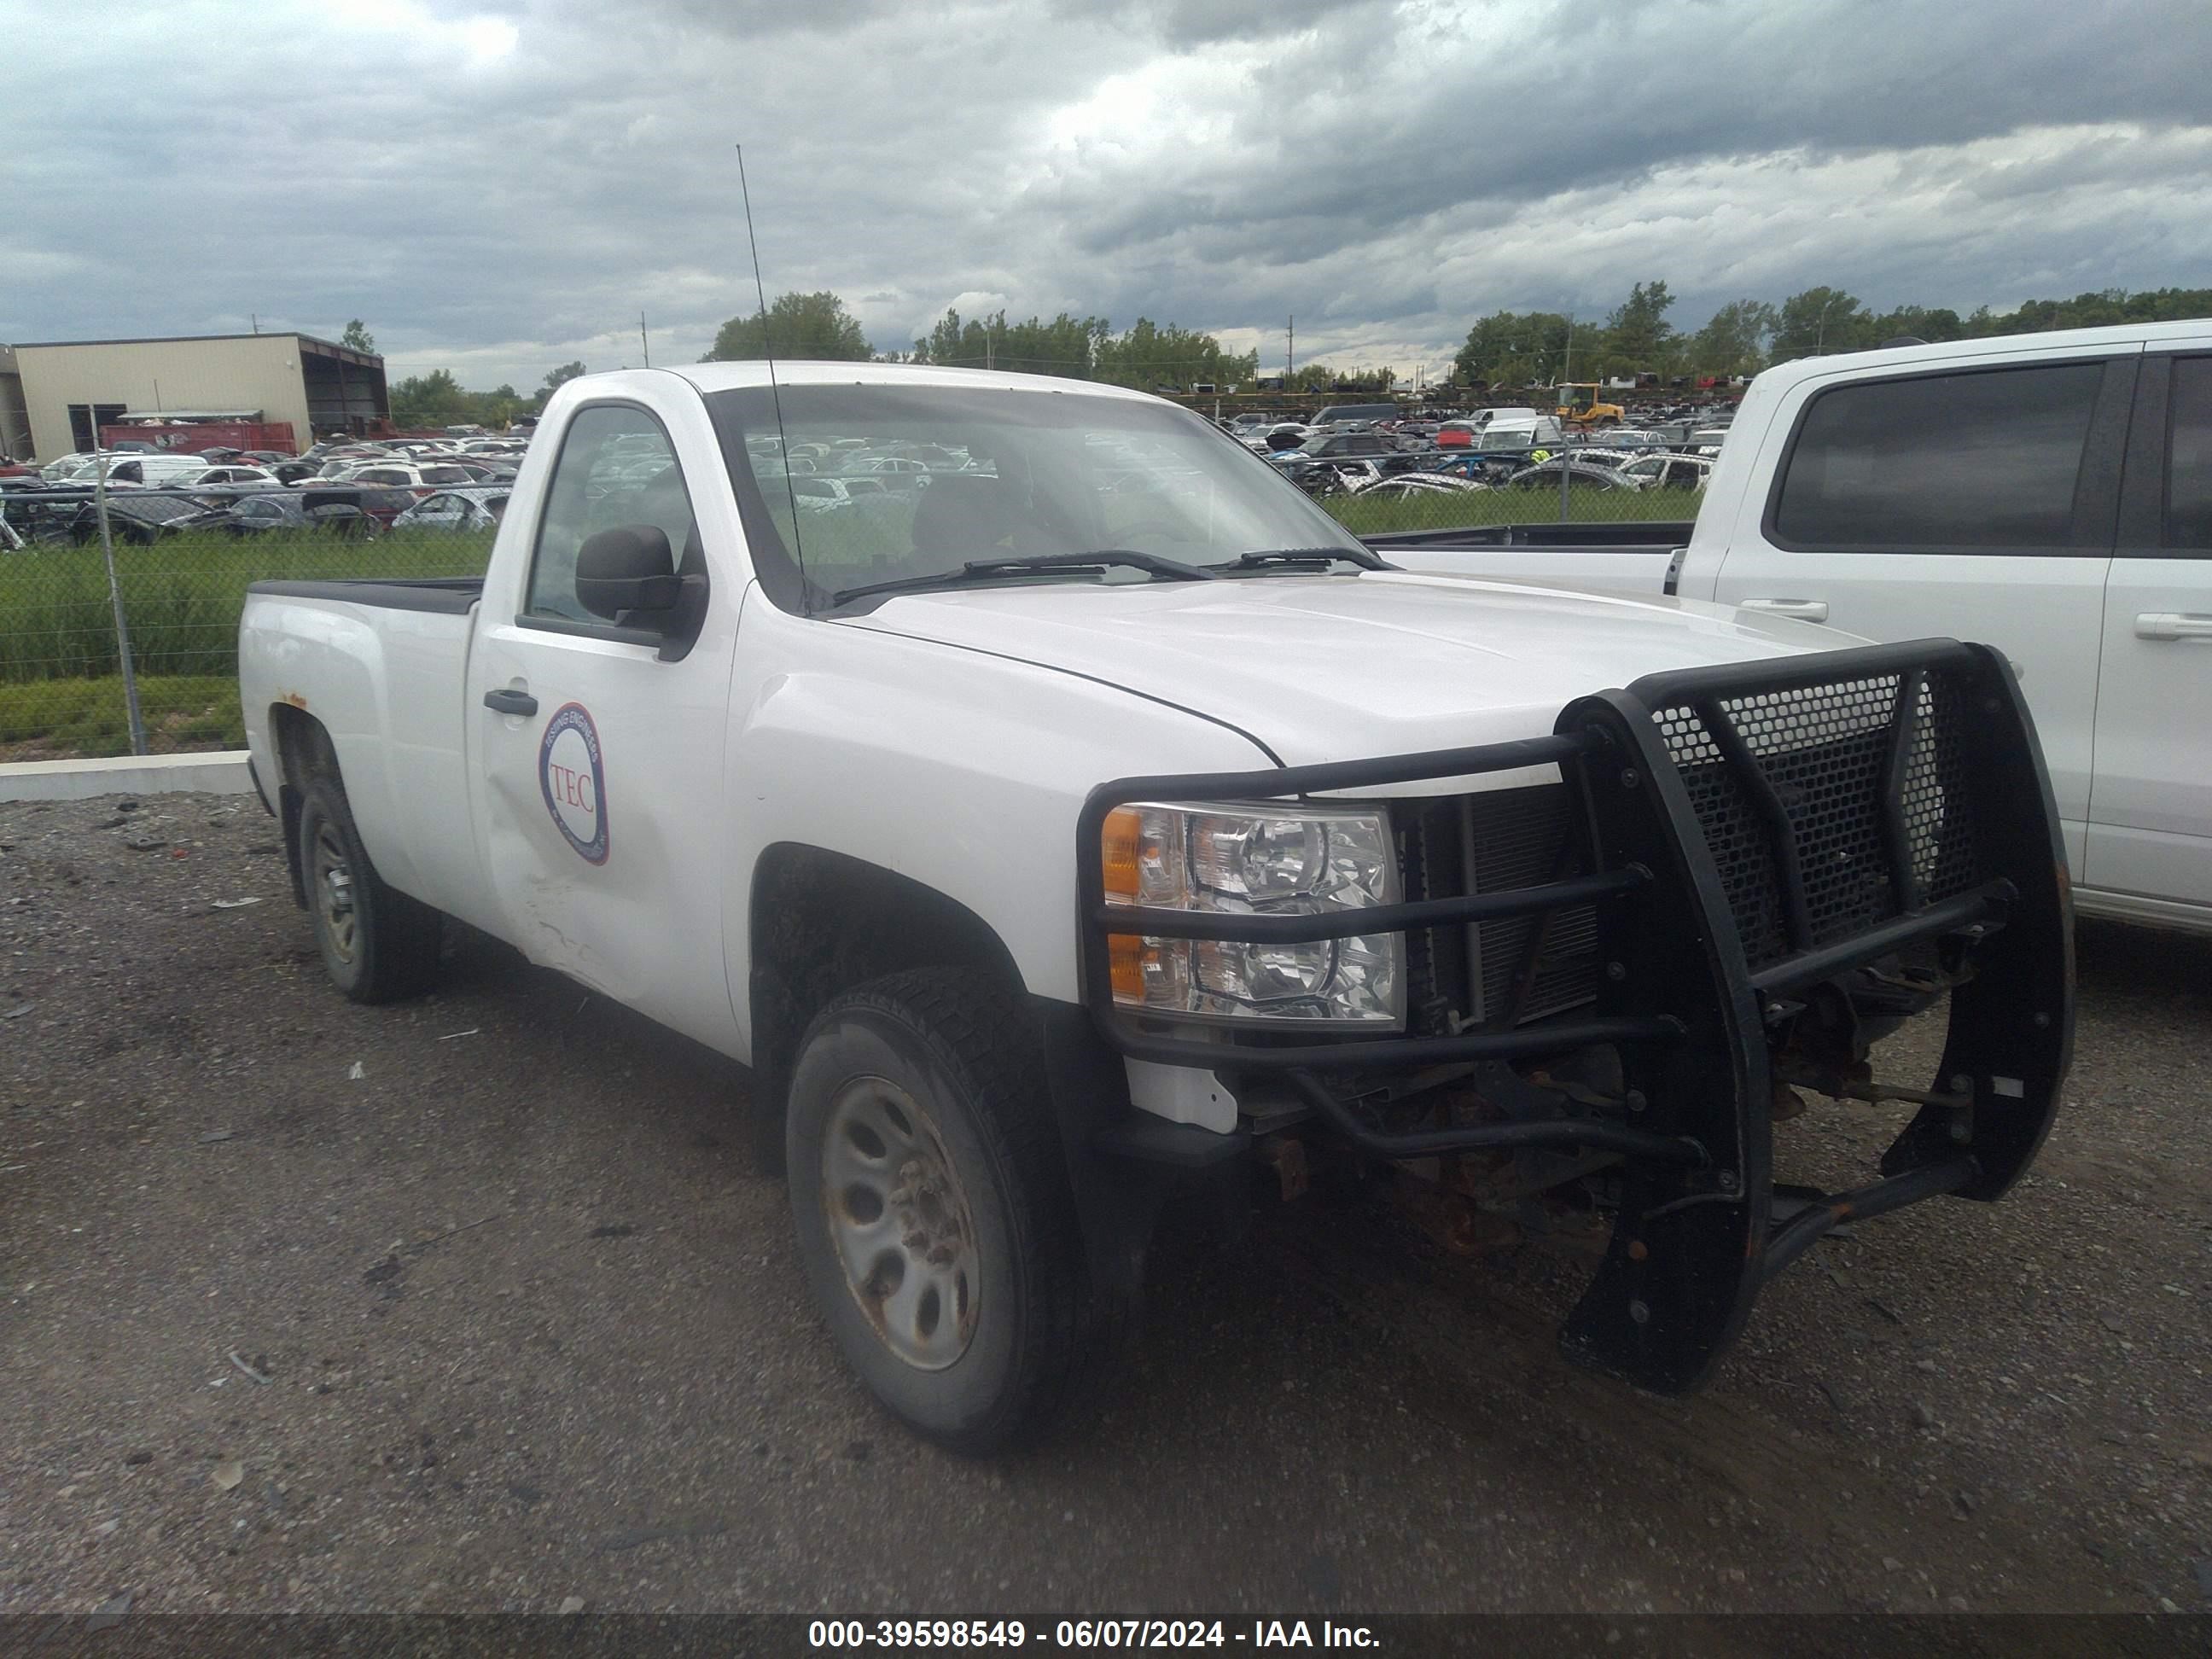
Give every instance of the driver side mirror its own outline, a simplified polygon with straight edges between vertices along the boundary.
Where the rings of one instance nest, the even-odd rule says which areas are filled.
[[[586,538],[578,550],[574,584],[578,601],[592,614],[615,621],[624,613],[648,613],[637,620],[650,623],[655,613],[672,612],[680,603],[684,589],[665,533],[651,525],[630,525],[605,529]]]

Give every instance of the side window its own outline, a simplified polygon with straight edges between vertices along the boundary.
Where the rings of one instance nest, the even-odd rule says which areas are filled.
[[[2212,356],[2178,359],[2172,365],[2168,462],[2165,507],[2164,544],[2168,548],[2212,550]]]
[[[625,525],[652,525],[662,529],[680,566],[696,560],[689,551],[695,525],[690,498],[667,434],[654,416],[633,405],[600,404],[580,410],[564,434],[544,511],[526,604],[526,614],[599,622],[575,597],[574,574],[578,550],[585,541],[601,530]]]
[[[1815,395],[1800,424],[1773,508],[1772,533],[1784,545],[1875,550],[2063,548],[2071,544],[2074,501],[2092,413],[2105,372],[2102,363],[2087,363],[1983,371],[1842,386]]]

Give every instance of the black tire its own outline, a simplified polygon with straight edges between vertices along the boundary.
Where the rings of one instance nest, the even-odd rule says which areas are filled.
[[[1117,1346],[1122,1323],[1092,1291],[1032,1017],[1018,996],[979,972],[930,969],[896,974],[839,994],[820,1011],[804,1034],[793,1071],[786,1121],[788,1182],[799,1256],[815,1297],[844,1357],[879,1404],[918,1434],[957,1451],[980,1455],[1033,1439],[1087,1399]],[[853,1094],[884,1085],[920,1113],[921,1136],[949,1164],[958,1218],[973,1245],[972,1331],[954,1356],[934,1370],[901,1354],[890,1333],[895,1297],[873,1271],[860,1284],[841,1253],[857,1224],[843,1194],[831,1190],[832,1130],[848,1129]],[[878,1257],[920,1258],[885,1242]],[[883,1177],[911,1189],[920,1184],[903,1172]],[[902,1149],[891,1144],[884,1168],[899,1168]],[[908,1224],[888,1214],[893,1233]]]
[[[440,912],[390,887],[379,876],[356,830],[342,786],[327,775],[312,780],[305,791],[298,825],[301,861],[317,943],[331,981],[354,1001],[374,1005],[426,993],[436,981],[442,918]]]

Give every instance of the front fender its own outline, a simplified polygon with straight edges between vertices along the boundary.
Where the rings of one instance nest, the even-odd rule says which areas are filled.
[[[1073,834],[1085,797],[1100,781],[1142,770],[1252,769],[1270,760],[1252,740],[1201,715],[1074,675],[967,648],[787,614],[761,602],[744,608],[728,743],[732,836],[724,915],[736,1016],[749,1051],[753,1039],[745,986],[757,866],[766,849],[783,842],[817,848],[893,872],[964,907],[993,930],[1028,994],[1071,1004],[1079,1000]]]

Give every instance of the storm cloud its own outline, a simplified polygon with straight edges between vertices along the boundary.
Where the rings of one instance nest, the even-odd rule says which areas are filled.
[[[1443,365],[1474,317],[1502,307],[1601,311],[1638,279],[1665,277],[1689,326],[1724,301],[1833,282],[1874,302],[1969,306],[2098,289],[2203,283],[2212,249],[2212,13],[2197,0],[1978,4],[1499,0],[1135,0],[1131,3],[770,3],[769,0],[363,0],[102,8],[0,0],[0,341],[295,327],[327,335],[362,316],[399,373],[447,366],[471,386],[533,385],[554,362],[635,363],[641,310],[655,362],[696,358],[722,319],[754,304],[733,146],[744,144],[768,288],[840,291],[881,348],[903,348],[948,306],[1177,321],[1281,362],[1283,319],[1297,313],[1300,361]]]

